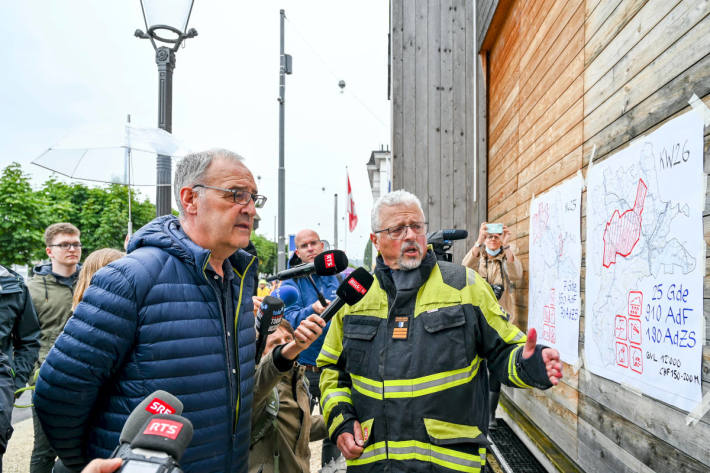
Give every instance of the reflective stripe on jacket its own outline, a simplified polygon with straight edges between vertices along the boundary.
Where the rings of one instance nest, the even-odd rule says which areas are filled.
[[[483,364],[486,359],[491,371],[503,384],[519,387],[549,387],[549,381],[522,359],[521,354],[526,337],[517,327],[505,321],[502,311],[491,289],[477,273],[462,266],[435,261],[431,250],[419,269],[423,283],[408,301],[396,292],[389,271],[378,265],[375,281],[366,296],[354,306],[346,306],[334,317],[317,363],[324,368],[321,378],[322,408],[329,432],[335,442],[341,433],[352,430],[352,422],[359,419],[366,441],[364,451],[359,458],[348,462],[349,471],[382,471],[386,466],[393,471],[424,472],[479,472],[485,461],[485,454],[488,411],[488,381]],[[393,339],[395,327],[401,332],[403,324],[407,326],[406,339]]]

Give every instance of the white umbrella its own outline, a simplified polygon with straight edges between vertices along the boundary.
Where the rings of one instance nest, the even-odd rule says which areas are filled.
[[[128,234],[132,233],[130,204],[131,186],[156,186],[156,156],[163,155],[178,158],[190,152],[183,143],[171,134],[159,128],[143,128],[126,124],[123,128],[113,129],[108,127],[96,126],[86,127],[75,131],[31,161],[36,165],[70,178],[100,183],[117,183],[129,186],[129,211]]]

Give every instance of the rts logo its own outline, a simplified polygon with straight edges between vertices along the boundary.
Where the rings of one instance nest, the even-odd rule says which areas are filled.
[[[145,409],[152,414],[175,414],[175,409],[171,406],[160,399],[156,397]]]
[[[154,419],[150,421],[143,434],[148,435],[155,435],[175,440],[179,434],[184,424],[167,419]]]
[[[334,257],[333,253],[329,253],[325,255],[324,260],[326,268],[331,268],[335,267]]]
[[[354,278],[350,278],[349,280],[348,278],[348,284],[359,293],[363,295],[366,294],[367,290],[356,280]]]

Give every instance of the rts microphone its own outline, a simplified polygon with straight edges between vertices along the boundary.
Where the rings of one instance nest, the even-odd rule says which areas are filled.
[[[124,473],[182,473],[178,463],[193,437],[193,426],[189,420],[178,415],[170,414],[158,414],[152,416],[142,425],[137,434],[130,444],[130,449],[121,456],[123,463],[118,471]]]
[[[256,353],[255,362],[258,364],[262,355],[263,351],[266,346],[266,340],[268,335],[276,331],[284,315],[284,302],[276,297],[269,296],[265,296],[262,301],[256,316],[258,339],[256,345]]]
[[[114,451],[111,458],[120,457],[124,453],[130,449],[130,443],[138,433],[145,422],[152,416],[156,414],[181,414],[183,410],[183,404],[177,397],[163,390],[157,390],[145,398],[131,413],[127,419],[121,432],[119,441],[119,445]]]
[[[329,276],[334,275],[344,270],[348,267],[348,260],[346,254],[340,250],[330,250],[323,252],[316,256],[312,263],[304,263],[282,271],[273,276],[267,278],[267,281],[272,281],[276,279],[283,280],[307,276],[314,272],[320,276]]]
[[[360,301],[368,291],[372,284],[374,278],[365,268],[359,267],[350,274],[340,285],[336,291],[336,297],[320,315],[327,323],[345,304],[352,305]]]
[[[291,285],[282,285],[271,294],[274,297],[281,299],[286,307],[287,307],[293,304],[298,300],[299,296],[299,291]]]

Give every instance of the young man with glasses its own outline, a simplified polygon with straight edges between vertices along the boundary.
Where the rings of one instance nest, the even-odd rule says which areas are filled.
[[[373,206],[371,240],[378,251],[374,282],[361,301],[352,306],[345,306],[334,317],[317,361],[322,368],[321,383],[323,413],[330,435],[348,461],[348,472],[408,471],[413,472],[478,471],[485,463],[488,398],[487,378],[480,368],[486,359],[501,382],[511,386],[549,388],[562,377],[558,351],[536,344],[536,334],[532,331],[528,338],[515,326],[505,321],[500,306],[489,286],[473,270],[437,259],[433,251],[426,247],[426,221],[418,197],[402,190],[383,195]]]
[[[39,357],[37,367],[43,363],[49,351],[71,315],[72,299],[80,268],[80,261],[82,250],[79,230],[73,223],[54,223],[45,229],[44,236],[49,263],[41,264],[34,267],[34,275],[27,283],[39,321],[41,333]],[[55,462],[56,455],[43,432],[36,414],[33,408],[34,445],[30,462],[30,473],[50,473]]]
[[[195,433],[180,462],[184,473],[247,473],[255,362],[255,323],[251,298],[254,293],[258,259],[247,252],[257,208],[267,200],[258,194],[254,177],[239,155],[227,150],[212,150],[185,156],[175,167],[174,192],[180,216],[162,215],[138,230],[128,243],[126,256],[98,270],[40,371],[35,394],[35,405],[44,430],[64,465],[76,472],[94,458],[108,458],[119,442],[120,432],[133,409],[151,393],[161,388],[173,394],[185,405],[182,414],[192,422]]]

